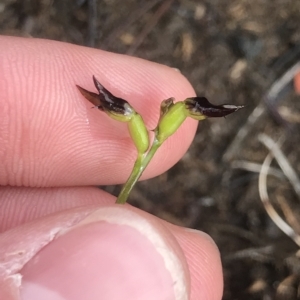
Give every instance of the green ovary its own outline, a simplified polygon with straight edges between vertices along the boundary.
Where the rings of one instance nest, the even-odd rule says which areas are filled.
[[[148,131],[141,116],[139,114],[135,114],[128,123],[128,126],[129,132],[134,143],[137,149],[139,154],[143,154],[144,153],[148,150],[149,146],[149,136]]]
[[[173,106],[172,105],[168,111],[161,119],[158,126],[158,132],[157,139],[161,142],[165,141],[166,139],[176,132],[176,131],[181,125],[185,120],[187,116],[187,113],[184,102],[177,102]]]

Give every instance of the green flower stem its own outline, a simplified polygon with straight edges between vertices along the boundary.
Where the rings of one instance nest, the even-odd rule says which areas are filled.
[[[158,149],[161,146],[162,142],[160,141],[155,137],[154,141],[149,151],[145,154],[139,154],[132,171],[128,179],[124,185],[116,201],[116,203],[121,204],[125,204],[131,191],[138,180]]]

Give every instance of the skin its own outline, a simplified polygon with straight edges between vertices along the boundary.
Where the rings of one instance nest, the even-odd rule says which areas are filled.
[[[26,297],[24,290],[30,291],[29,281],[41,277],[48,282],[58,279],[61,290],[71,282],[72,291],[76,291],[78,278],[90,276],[90,268],[79,267],[64,275],[69,266],[75,267],[79,259],[69,255],[63,260],[68,265],[59,270],[59,255],[56,251],[62,247],[72,254],[78,248],[85,264],[92,260],[92,265],[105,265],[108,269],[95,267],[93,278],[107,279],[106,273],[115,268],[114,261],[106,258],[102,248],[92,257],[92,250],[103,245],[106,240],[112,238],[122,251],[121,257],[124,262],[128,261],[132,251],[147,265],[149,256],[153,255],[153,261],[159,261],[157,247],[149,244],[149,235],[141,236],[138,230],[143,222],[147,223],[175,256],[182,271],[182,283],[190,294],[190,299],[222,299],[222,273],[219,253],[216,246],[207,235],[175,226],[128,205],[120,206],[114,204],[115,198],[107,193],[92,186],[122,183],[127,179],[136,156],[136,151],[128,133],[126,125],[112,120],[91,106],[76,89],[76,83],[91,91],[95,91],[91,78],[93,74],[115,95],[130,100],[131,105],[144,117],[147,128],[154,128],[158,119],[160,102],[172,96],[179,100],[194,95],[192,87],[182,75],[171,68],[139,59],[53,41],[7,37],[0,37],[0,97],[1,104],[0,117],[0,216],[0,299],[18,299],[19,293],[23,299],[35,299]],[[178,161],[187,150],[194,136],[197,122],[188,119],[173,136],[165,142],[144,173],[142,180],[163,173]],[[172,296],[173,285],[169,286],[170,272],[158,270],[163,278],[161,282],[166,283],[160,292],[165,291]],[[116,214],[116,208],[124,212],[114,220],[130,220],[132,227],[107,222],[107,218],[113,218]],[[143,250],[136,253],[133,246],[126,253],[126,245],[123,241],[124,233]],[[134,268],[129,264],[128,277],[135,273],[146,274],[138,263]],[[98,286],[92,287],[82,279],[79,288],[87,293]],[[138,284],[133,286],[136,299],[141,299],[143,285]],[[19,273],[23,275],[22,288],[14,275]],[[40,270],[38,266],[37,256],[44,264]],[[102,243],[94,243],[99,235]],[[158,268],[165,269],[164,264],[158,263]],[[73,297],[66,288],[69,299]],[[107,243],[112,250],[117,248]],[[127,293],[120,288],[120,293]]]
[[[294,84],[295,90],[297,94],[300,94],[300,72],[298,73],[297,73],[294,79]]]

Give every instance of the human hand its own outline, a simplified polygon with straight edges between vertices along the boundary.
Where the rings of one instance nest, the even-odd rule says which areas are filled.
[[[173,69],[139,59],[53,41],[7,37],[0,37],[0,186],[0,299],[26,299],[87,299],[117,300],[180,299],[199,299],[220,300],[222,292],[222,275],[219,253],[211,239],[203,233],[175,226],[128,205],[114,205],[115,198],[103,191],[91,186],[121,183],[126,180],[132,168],[136,152],[125,125],[114,121],[98,111],[90,109],[90,104],[82,98],[75,86],[77,84],[93,91],[91,75],[95,75],[113,93],[128,100],[143,117],[148,128],[154,128],[158,118],[160,102],[172,96],[181,101],[194,93],[186,79]],[[155,176],[167,170],[185,153],[193,138],[197,125],[197,121],[187,120],[174,135],[165,142],[143,175],[143,179]]]

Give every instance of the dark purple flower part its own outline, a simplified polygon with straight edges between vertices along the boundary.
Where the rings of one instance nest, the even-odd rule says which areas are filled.
[[[110,114],[117,115],[130,116],[134,113],[133,109],[127,101],[121,98],[117,97],[112,94],[106,89],[103,86],[93,75],[93,79],[96,89],[98,90],[99,94],[94,93],[86,90],[79,86],[77,87],[83,96],[99,109],[106,112]]]
[[[76,86],[82,95],[96,107],[101,110],[103,111],[103,108],[101,102],[99,98],[99,94],[98,94],[88,91],[81,87],[77,85]]]
[[[188,110],[191,117],[193,116],[197,117],[202,115],[206,117],[223,117],[236,111],[244,107],[245,106],[226,105],[228,104],[222,105],[214,105],[209,102],[205,97],[191,97],[193,98],[188,98],[184,101],[186,109]]]

